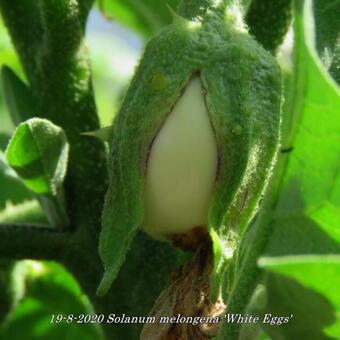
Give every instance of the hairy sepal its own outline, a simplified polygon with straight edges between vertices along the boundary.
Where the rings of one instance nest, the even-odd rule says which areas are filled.
[[[142,59],[114,124],[111,148],[111,180],[104,209],[99,251],[105,267],[105,275],[98,290],[98,294],[104,294],[117,274],[137,228],[142,224],[144,216],[144,196],[145,174],[149,149],[160,127],[175,104],[192,75],[199,74],[206,93],[206,103],[216,138],[218,150],[218,169],[208,216],[208,227],[213,244],[214,258],[214,268],[211,275],[212,287],[211,292],[212,300],[215,301],[221,288],[223,272],[226,268],[247,226],[257,210],[273,166],[279,142],[281,88],[280,71],[274,59],[246,33],[229,26],[222,17],[208,14],[203,22],[191,22],[181,19],[176,21],[148,43]]]
[[[126,95],[121,108],[114,122],[110,154],[110,184],[106,196],[102,218],[102,228],[99,244],[99,253],[104,264],[105,271],[104,276],[97,291],[99,295],[105,294],[118,273],[137,229],[142,224],[144,213],[144,190],[147,159],[150,146],[159,129],[184,89],[192,74],[192,69],[185,57],[186,49],[180,49],[179,45],[187,46],[188,37],[182,30],[171,27],[159,36],[151,40],[147,45],[142,59]]]

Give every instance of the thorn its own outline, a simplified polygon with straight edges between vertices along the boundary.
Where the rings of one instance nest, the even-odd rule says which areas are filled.
[[[180,15],[175,12],[175,9],[174,11],[168,3],[167,5],[166,5],[168,9],[172,19],[172,22],[174,22],[178,21],[181,17]]]
[[[106,126],[108,127],[104,127],[97,130],[92,131],[82,132],[81,135],[94,137],[99,139],[105,142],[110,142],[112,137],[112,126]]]

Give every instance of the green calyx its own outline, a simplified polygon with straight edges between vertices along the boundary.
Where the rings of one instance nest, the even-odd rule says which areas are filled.
[[[173,23],[148,42],[141,61],[113,125],[110,153],[110,184],[106,197],[102,220],[99,251],[105,267],[105,273],[97,292],[100,296],[105,294],[118,273],[137,229],[142,226],[145,218],[145,192],[150,148],[192,79],[197,76],[201,82],[205,108],[209,116],[216,143],[217,153],[217,167],[208,212],[206,227],[213,242],[214,268],[212,275],[212,300],[216,300],[220,288],[222,275],[250,220],[254,217],[272,169],[279,142],[281,91],[280,70],[273,57],[251,38],[245,30],[236,6],[210,6],[202,16],[191,20],[178,16]]]

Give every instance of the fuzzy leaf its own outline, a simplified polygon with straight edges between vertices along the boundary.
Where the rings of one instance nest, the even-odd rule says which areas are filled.
[[[10,141],[6,152],[7,162],[15,171],[27,187],[37,194],[41,204],[51,224],[62,228],[68,224],[68,218],[66,213],[62,185],[66,173],[69,148],[64,130],[45,119],[33,118],[19,125]]]
[[[255,37],[255,39],[263,45],[267,49],[274,52],[282,42],[291,22],[292,16],[292,0],[278,0],[274,1],[270,0],[253,0],[250,4],[245,19],[249,28],[250,33]]]
[[[18,125],[14,135],[11,140],[6,151],[6,155],[8,163],[17,173],[23,180],[26,185],[34,192],[38,194],[56,194],[65,177],[69,147],[67,143],[66,136],[62,129],[49,121],[42,119],[34,118]]]
[[[116,277],[138,228],[142,224],[144,205],[143,199],[144,181],[144,170],[141,172],[141,164],[146,164],[147,151],[161,123],[169,112],[169,107],[175,103],[190,76],[190,69],[184,66],[178,78],[173,75],[178,73],[178,66],[173,64],[173,56],[169,54],[163,67],[155,70],[152,61],[160,57],[158,44],[152,39],[142,59],[149,60],[146,67],[139,66],[139,74],[131,84],[121,108],[114,121],[110,166],[111,182],[106,196],[102,219],[102,228],[99,243],[99,253],[104,264],[105,270],[104,276],[97,291],[98,295],[104,295]],[[166,88],[160,91],[151,86],[154,72],[160,72],[169,76]],[[175,42],[166,40],[167,46]],[[187,62],[183,60],[183,65]]]

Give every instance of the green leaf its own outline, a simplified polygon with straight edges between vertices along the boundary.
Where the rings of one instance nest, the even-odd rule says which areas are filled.
[[[279,45],[282,43],[290,25],[292,17],[292,0],[278,0],[274,1],[270,0],[252,0],[248,8],[247,13],[245,18],[250,34],[254,36],[257,41],[262,44],[265,48],[274,53]]]
[[[326,252],[328,247],[334,251],[334,241],[340,244],[339,230],[334,222],[340,219],[340,185],[339,180],[340,158],[340,129],[339,120],[340,94],[339,90],[334,82],[323,68],[313,46],[312,37],[308,29],[311,7],[310,1],[306,1],[304,7],[298,2],[295,7],[296,42],[296,61],[294,91],[294,106],[289,113],[294,117],[292,134],[295,133],[295,137],[290,143],[292,150],[289,154],[286,164],[282,188],[274,215],[274,234],[270,241],[268,248],[268,253],[285,254],[300,252],[306,245],[310,253]],[[293,243],[296,247],[294,252],[292,247]],[[320,243],[320,237],[324,241]],[[313,248],[307,246],[313,244]]]
[[[311,0],[295,2],[294,10],[295,18],[295,64],[291,87],[283,118],[284,133],[282,137],[282,149],[288,151],[282,152],[269,191],[257,218],[248,230],[242,242],[238,256],[236,283],[227,303],[230,312],[243,313],[260,276],[261,272],[256,263],[257,259],[264,253],[269,256],[308,254],[319,254],[340,253],[339,225],[333,222],[340,220],[339,210],[340,194],[339,183],[340,155],[340,114],[339,110],[340,102],[339,89],[324,68],[315,50],[312,31],[310,25],[312,6]],[[238,339],[239,325],[230,324],[222,327],[220,338]],[[297,318],[303,319],[304,315],[298,313]]]
[[[1,76],[3,85],[4,95],[8,109],[14,123],[18,124],[23,121],[31,118],[35,116],[35,111],[32,96],[28,87],[15,73],[13,70],[6,66],[2,68]]]
[[[171,15],[167,6],[169,6],[173,9],[176,9],[178,4],[181,1],[177,0],[160,1],[154,0],[98,0],[99,7],[106,17],[113,19],[134,30],[144,36],[148,37],[159,31],[164,26],[171,23]]]
[[[18,125],[14,135],[11,140],[6,151],[6,155],[8,163],[17,173],[31,190],[38,194],[49,194],[56,195],[64,179],[66,172],[68,154],[69,148],[65,134],[62,129],[49,121],[44,119],[34,118]]]
[[[78,323],[76,322],[68,323],[64,320],[58,323],[51,323],[52,315],[62,314],[64,316],[94,313],[86,297],[82,292],[79,286],[72,276],[60,265],[50,262],[22,261],[17,266],[17,277],[24,276],[26,281],[25,296],[16,307],[8,321],[0,331],[0,337],[3,339],[25,339],[29,340],[44,339],[58,340],[61,339],[73,339],[96,340],[103,339],[99,324],[91,323]]]
[[[293,150],[287,156],[281,190],[276,208],[273,214],[271,225],[273,232],[265,252],[268,255],[275,256],[290,255],[285,257],[263,259],[259,264],[267,270],[276,273],[268,276],[266,283],[268,294],[268,304],[263,311],[277,315],[295,315],[285,327],[265,327],[266,332],[274,338],[300,340],[302,335],[309,339],[338,339],[340,335],[339,304],[339,295],[334,288],[339,286],[340,280],[339,272],[340,258],[336,256],[332,257],[311,254],[340,254],[340,231],[339,227],[340,213],[340,190],[339,186],[340,152],[340,136],[339,115],[340,99],[339,90],[320,62],[313,44],[313,35],[309,28],[311,13],[311,1],[295,3],[295,24],[296,40],[295,55],[296,61],[294,85],[292,89],[294,96],[290,114],[293,128],[287,142]],[[299,254],[310,254],[309,256],[291,256]]]
[[[274,338],[297,340],[303,338],[312,340],[329,339],[340,339],[340,297],[338,290],[340,279],[340,256],[334,255],[332,256],[306,256],[292,257],[262,258],[259,263],[261,267],[274,274],[269,275],[267,280],[268,296],[268,303],[265,308],[265,312],[275,315],[294,315],[291,319],[285,326],[279,327],[266,327],[267,332]]]
[[[64,226],[68,223],[64,205],[64,201],[62,185],[66,173],[69,148],[64,130],[45,119],[33,118],[19,125],[16,130],[10,142],[6,151],[7,162],[16,172],[23,181],[26,186],[36,194],[40,195],[40,202],[48,216],[51,223],[57,226]]]

